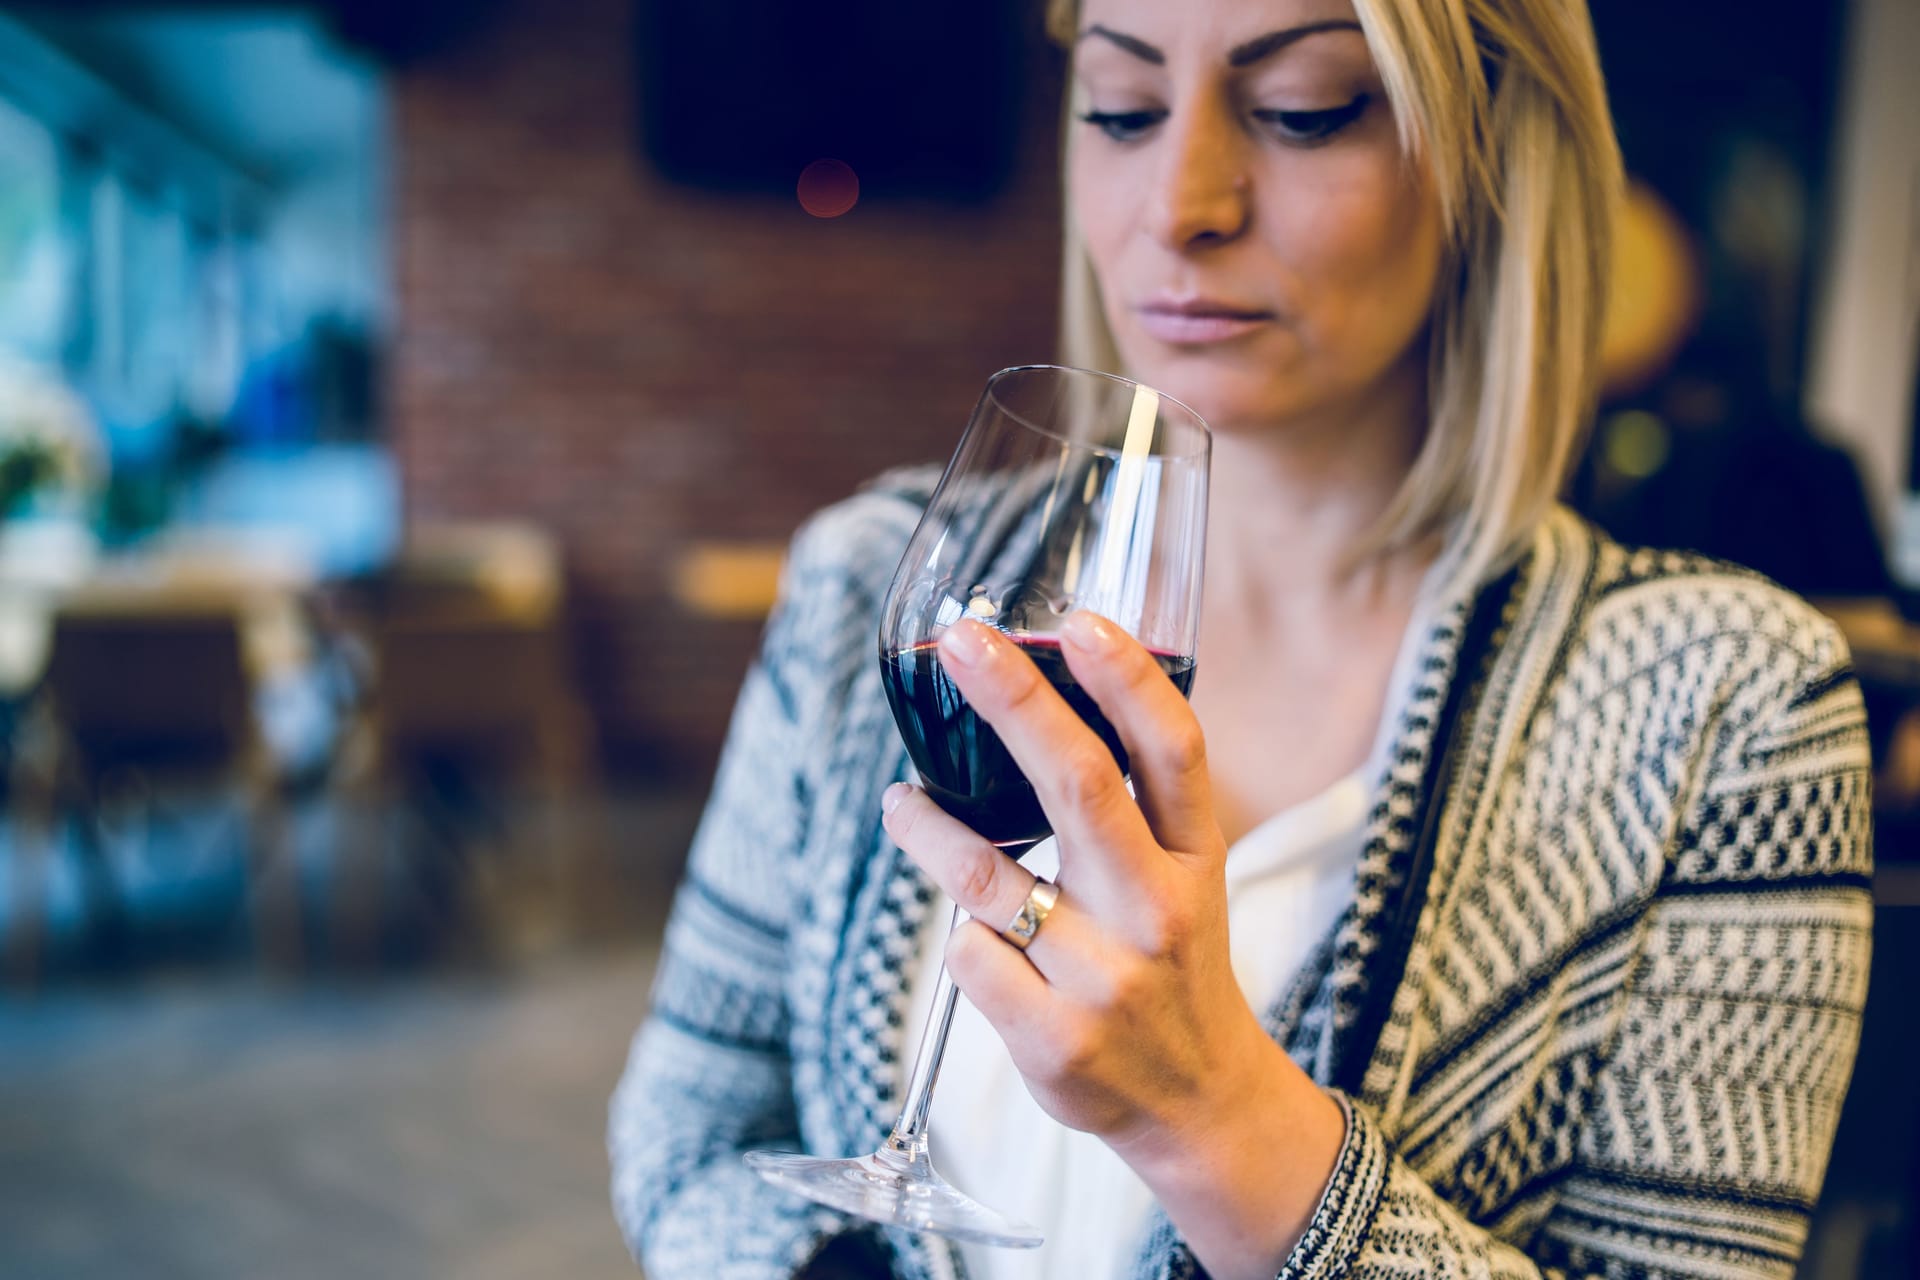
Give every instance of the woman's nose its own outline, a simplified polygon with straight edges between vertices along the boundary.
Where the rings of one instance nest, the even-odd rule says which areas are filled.
[[[1176,126],[1182,112],[1169,118],[1164,163],[1148,209],[1152,234],[1169,248],[1179,251],[1234,239],[1246,229],[1250,214],[1250,192],[1236,131],[1222,113],[1198,107],[1184,114],[1187,120]]]

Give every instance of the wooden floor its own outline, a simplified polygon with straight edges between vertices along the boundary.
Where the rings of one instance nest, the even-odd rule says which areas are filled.
[[[572,889],[589,910],[562,911],[545,851],[479,823],[487,847],[468,849],[454,910],[392,867],[376,950],[347,964],[321,947],[298,972],[262,971],[238,903],[234,822],[215,805],[176,805],[147,825],[143,845],[120,853],[141,938],[136,957],[109,971],[78,954],[70,857],[50,877],[52,959],[33,990],[0,988],[0,1278],[28,1280],[305,1280],[326,1277],[609,1280],[637,1275],[607,1207],[605,1104],[647,1000],[664,915],[700,802],[697,789],[596,801],[600,848]],[[310,925],[335,896],[324,865],[342,816],[322,808],[301,817]],[[138,872],[146,862],[198,885],[194,906]],[[402,814],[382,836],[418,863],[422,838]]]
[[[650,944],[551,962],[514,977],[426,977],[349,989],[290,991],[245,978],[61,995],[0,1009],[0,1275],[71,1280],[276,1277],[563,1277],[591,1280],[635,1275],[607,1208],[604,1106],[647,992],[655,953]]]

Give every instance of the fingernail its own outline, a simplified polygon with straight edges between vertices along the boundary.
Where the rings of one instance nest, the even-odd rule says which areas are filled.
[[[986,627],[968,618],[950,626],[940,641],[940,649],[943,656],[961,665],[970,667],[979,663],[989,653],[989,640]]]
[[[903,782],[897,782],[887,787],[880,800],[883,814],[891,814],[907,796],[912,789],[909,785]]]
[[[1114,647],[1116,638],[1113,627],[1098,615],[1082,610],[1070,614],[1063,626],[1063,636],[1078,649],[1091,654],[1109,651]]]

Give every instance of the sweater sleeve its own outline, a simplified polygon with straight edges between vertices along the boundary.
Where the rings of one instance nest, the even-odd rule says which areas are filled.
[[[1343,1098],[1349,1130],[1322,1203],[1280,1274],[1283,1280],[1385,1280],[1389,1277],[1791,1277],[1804,1244],[1857,1049],[1872,931],[1869,766],[1860,696],[1838,637],[1825,628],[1799,678],[1716,753],[1645,917],[1643,942],[1615,1031],[1569,1117],[1566,1136],[1538,1133],[1531,1140],[1569,1142],[1571,1150],[1551,1209],[1535,1224],[1494,1232],[1469,1220],[1401,1159],[1367,1111]]]
[[[853,660],[840,652],[854,587],[836,517],[817,518],[795,539],[762,648],[742,687],[712,793],[670,916],[649,1012],[634,1038],[627,1067],[611,1101],[608,1134],[614,1212],[631,1251],[653,1280],[775,1280],[796,1275],[847,1224],[844,1217],[768,1185],[742,1163],[743,1152],[760,1147],[799,1149],[802,1143],[791,1085],[790,1016],[785,993],[788,931],[808,825],[809,770],[819,758],[835,700],[827,669]]]

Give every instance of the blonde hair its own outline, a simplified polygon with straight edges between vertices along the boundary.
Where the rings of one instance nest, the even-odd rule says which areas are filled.
[[[1478,580],[1514,558],[1557,496],[1593,406],[1615,210],[1624,182],[1586,3],[1576,0],[1352,0],[1387,92],[1404,149],[1430,165],[1445,221],[1446,245],[1429,324],[1428,431],[1407,477],[1363,551],[1371,556],[1441,537],[1457,577]],[[1063,360],[1118,371],[1121,362],[1101,306],[1097,281],[1069,216],[1063,282]],[[1077,36],[1079,0],[1049,0],[1048,31],[1069,48]]]

